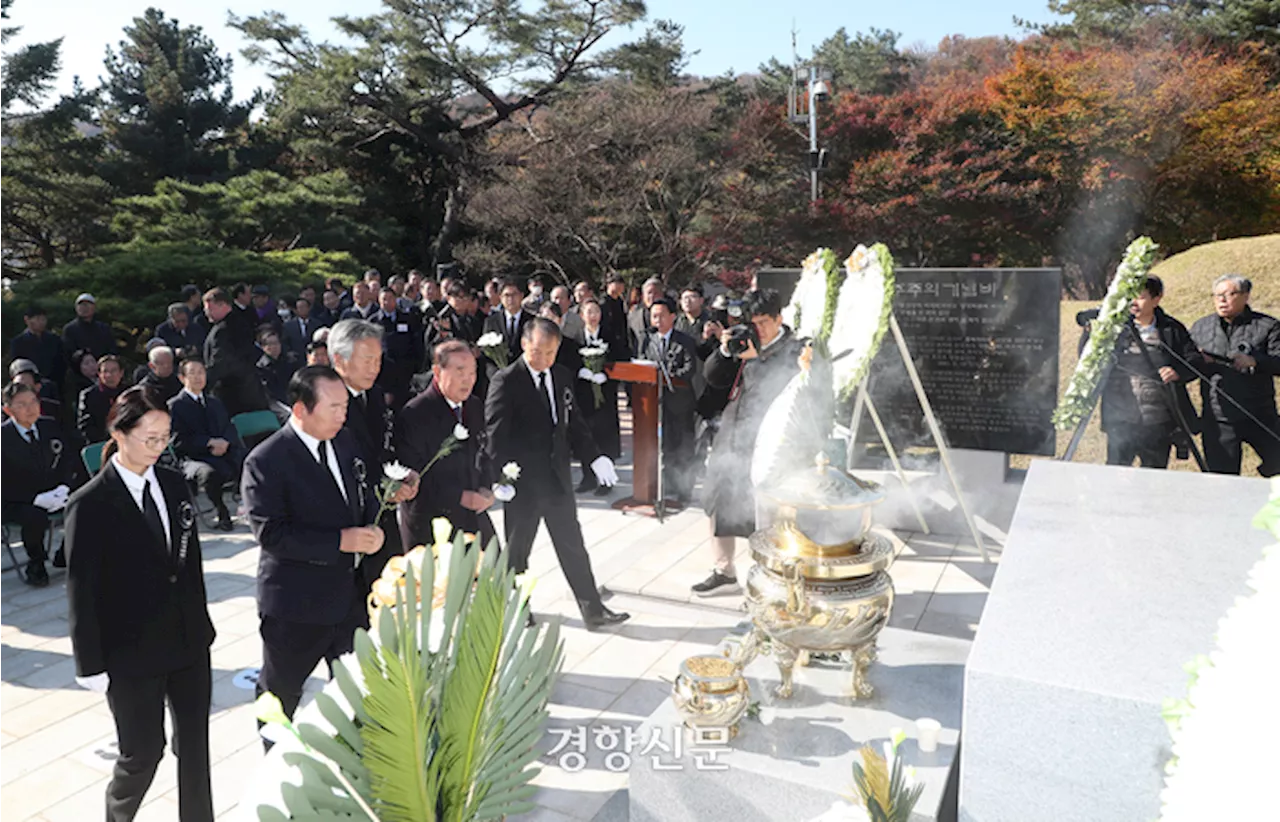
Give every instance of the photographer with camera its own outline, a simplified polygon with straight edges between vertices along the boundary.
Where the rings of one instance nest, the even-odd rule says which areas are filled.
[[[704,375],[709,388],[729,389],[729,401],[722,414],[719,430],[712,446],[704,486],[704,507],[711,519],[715,568],[707,579],[691,587],[695,594],[703,596],[740,590],[734,565],[735,538],[748,538],[756,527],[756,508],[749,467],[761,422],[771,403],[801,369],[801,358],[807,348],[781,320],[782,299],[774,289],[750,291],[743,301],[740,312],[745,321],[722,330],[720,347],[709,355],[704,365]]]

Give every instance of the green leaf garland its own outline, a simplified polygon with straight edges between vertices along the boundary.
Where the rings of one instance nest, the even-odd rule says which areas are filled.
[[[1149,237],[1144,236],[1136,239],[1128,246],[1101,306],[1099,316],[1091,323],[1090,334],[1067,389],[1051,419],[1059,430],[1068,430],[1076,427],[1090,410],[1090,400],[1113,353],[1116,340],[1127,322],[1131,303],[1143,289],[1158,247]]]

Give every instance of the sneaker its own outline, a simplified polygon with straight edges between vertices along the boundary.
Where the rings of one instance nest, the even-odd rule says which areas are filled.
[[[727,576],[716,569],[706,580],[692,586],[692,592],[699,596],[707,596],[720,593],[730,593],[740,591],[736,577]]]

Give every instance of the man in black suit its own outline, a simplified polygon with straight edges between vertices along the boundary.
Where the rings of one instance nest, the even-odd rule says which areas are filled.
[[[330,327],[338,322],[343,309],[340,304],[340,299],[335,291],[327,290],[322,293],[320,306],[312,306],[311,317],[316,323],[316,327]],[[314,330],[308,339],[308,343],[314,339]]]
[[[376,382],[385,363],[382,351],[382,327],[372,322],[347,319],[335,324],[328,337],[327,348],[333,368],[341,378],[351,398],[343,428],[352,435],[359,455],[369,467],[376,482],[381,477],[383,465],[397,460],[394,438],[394,413],[388,405],[382,387]],[[395,511],[386,511],[378,522],[386,537],[382,548],[376,555],[362,560],[362,568],[368,592],[391,556],[404,553]],[[417,474],[413,473],[397,494],[396,501],[403,502],[417,493]],[[407,465],[413,470],[422,465]]]
[[[175,357],[173,349],[166,346],[158,346],[148,351],[148,362],[145,375],[139,384],[148,386],[160,399],[165,404],[182,390],[182,384],[175,372]]]
[[[383,530],[371,525],[379,507],[374,491],[378,476],[360,455],[351,433],[343,430],[350,396],[339,375],[327,366],[306,366],[296,374],[290,384],[291,416],[289,422],[251,451],[244,465],[242,492],[255,535],[261,545],[257,592],[264,660],[256,688],[258,695],[270,691],[280,698],[286,715],[292,717],[300,701],[304,682],[320,659],[331,662],[352,649],[355,629],[369,624],[359,561],[383,547]]]
[[[223,404],[216,398],[205,394],[207,376],[204,364],[195,358],[182,361],[179,374],[184,389],[168,403],[174,440],[174,449],[180,461],[180,470],[189,481],[195,481],[212,502],[217,513],[217,530],[232,531],[231,516],[223,498],[224,489],[228,486],[234,488],[239,479],[245,448],[237,433]]]
[[[55,419],[41,416],[39,396],[31,385],[12,383],[3,389],[4,409],[9,416],[0,427],[0,484],[2,488],[4,521],[19,524],[28,560],[24,582],[36,586],[48,585],[45,539],[49,526],[49,515],[65,506],[69,492],[83,482],[79,453],[81,444],[77,439],[66,437]],[[54,557],[55,567],[62,567],[65,563],[60,549]]]
[[[60,419],[62,411],[59,388],[50,380],[44,379],[35,363],[27,359],[16,359],[10,362],[9,369],[10,381],[27,384],[36,389],[40,397],[41,403],[41,415]]]
[[[203,344],[207,334],[206,330],[193,323],[187,305],[181,302],[175,302],[168,307],[166,321],[156,326],[153,336],[164,340],[171,349],[179,354],[190,349],[197,353],[203,351]]]
[[[53,381],[58,390],[56,399],[62,398],[61,389],[66,368],[65,355],[61,339],[55,334],[47,330],[47,316],[43,308],[34,304],[24,311],[24,322],[27,328],[10,342],[10,360],[26,359],[34,363],[40,374]]]
[[[490,487],[494,479],[483,445],[485,436],[483,400],[472,395],[477,375],[476,352],[464,341],[455,339],[439,343],[433,352],[432,383],[426,390],[412,399],[400,413],[395,430],[396,453],[401,462],[416,469],[426,466],[460,424],[469,434],[455,450],[435,463],[423,478],[417,497],[401,506],[400,525],[404,545],[414,547],[433,542],[432,519],[445,516],[459,531],[480,534],[480,545],[486,548],[496,533],[487,512],[496,500]]]
[[[672,387],[662,386],[662,453],[664,465],[664,494],[668,493],[683,506],[689,504],[696,481],[695,413],[697,404],[697,390],[701,383],[701,365],[694,340],[674,328],[676,309],[670,298],[663,297],[655,301],[650,309],[652,329],[645,339],[643,348],[637,353],[639,358],[665,364],[666,374],[672,379]]]
[[[495,375],[486,400],[487,449],[491,464],[497,467],[513,462],[522,469],[515,497],[505,504],[504,523],[511,567],[524,573],[540,521],[545,521],[563,571],[576,598],[586,627],[591,630],[625,621],[629,615],[613,612],[604,606],[595,581],[577,517],[570,463],[571,449],[583,465],[589,465],[602,485],[614,485],[618,479],[611,460],[600,453],[580,412],[573,405],[575,375],[554,364],[561,341],[560,327],[548,320],[538,317],[528,322],[522,338],[522,357]]]
[[[422,367],[425,357],[423,329],[417,314],[399,310],[396,293],[388,287],[382,289],[379,295],[380,310],[369,319],[383,329],[383,358],[379,382],[391,398],[389,403],[393,410],[398,410],[409,400],[411,379]]]
[[[247,411],[267,409],[268,405],[266,394],[259,381],[255,366],[259,354],[253,338],[251,321],[245,312],[252,312],[251,308],[235,308],[224,289],[216,288],[204,293],[205,312],[212,324],[204,346],[204,362],[208,372],[208,386],[210,393],[219,398],[231,416]],[[243,334],[246,326],[250,329],[250,334]]]
[[[509,363],[519,358],[521,354],[521,340],[526,326],[533,319],[533,315],[522,308],[524,294],[518,282],[512,279],[503,280],[499,293],[502,309],[490,313],[483,324],[483,333],[495,332],[502,335],[508,349]],[[491,360],[487,365],[491,375],[497,371]]]
[[[95,384],[84,389],[78,397],[77,410],[77,429],[81,437],[88,443],[104,442],[107,438],[106,419],[112,404],[120,393],[123,370],[118,358],[114,355],[109,354],[98,358],[98,379]]]
[[[283,344],[285,351],[291,353],[300,360],[304,360],[306,355],[306,347],[312,340],[314,332],[327,324],[311,314],[312,306],[310,300],[300,297],[295,301],[295,316],[284,322],[283,329]]]

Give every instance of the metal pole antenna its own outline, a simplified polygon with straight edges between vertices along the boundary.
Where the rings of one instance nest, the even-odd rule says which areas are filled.
[[[811,206],[819,199],[819,184],[817,118],[815,92],[815,87],[817,80],[818,68],[816,64],[810,64],[807,92],[808,96],[808,112],[811,189]]]

